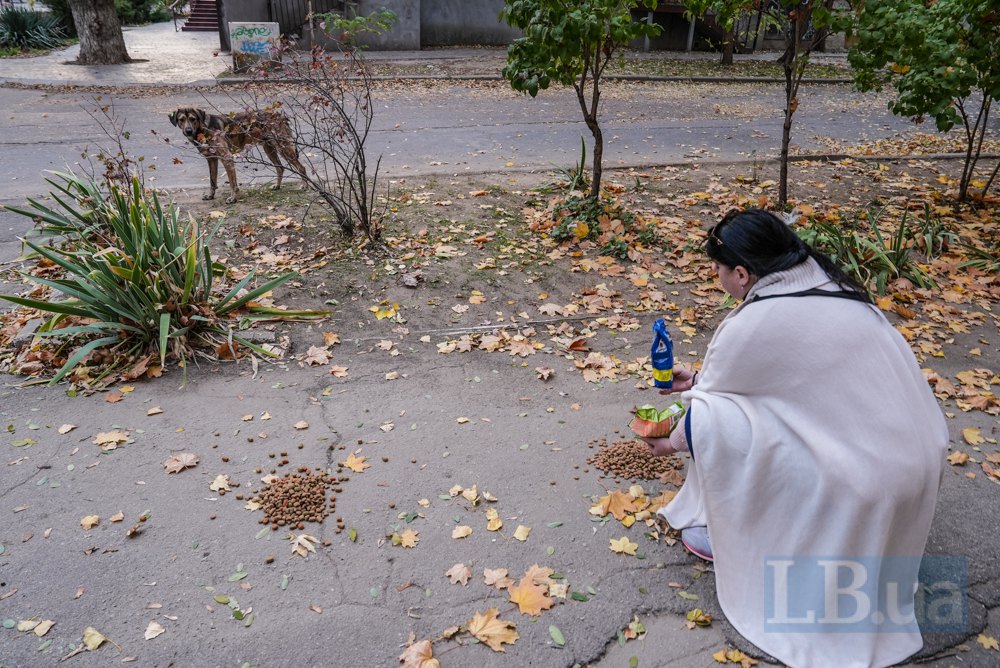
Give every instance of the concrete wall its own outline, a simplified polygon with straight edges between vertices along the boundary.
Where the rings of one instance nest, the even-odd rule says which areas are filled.
[[[420,33],[421,47],[463,45],[506,45],[521,35],[520,31],[510,27],[498,18],[504,5],[503,0],[420,0]]]
[[[363,45],[373,50],[418,50],[421,46],[422,27],[421,22],[421,8],[428,0],[359,0],[359,14],[366,16],[382,7],[392,11],[398,16],[392,30],[387,33],[379,35],[365,35],[358,41]]]

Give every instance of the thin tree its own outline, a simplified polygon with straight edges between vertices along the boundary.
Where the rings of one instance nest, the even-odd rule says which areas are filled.
[[[513,27],[523,30],[524,34],[510,45],[505,66],[502,73],[514,89],[535,97],[540,89],[547,89],[553,81],[574,88],[584,120],[594,139],[593,168],[589,197],[595,199],[599,197],[602,176],[603,136],[599,121],[600,88],[602,76],[613,57],[631,41],[643,36],[657,36],[660,26],[633,21],[630,10],[640,7],[651,9],[657,5],[656,0],[506,0],[500,17]]]

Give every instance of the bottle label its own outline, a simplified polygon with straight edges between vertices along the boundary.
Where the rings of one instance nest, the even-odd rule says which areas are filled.
[[[653,375],[654,381],[659,382],[671,382],[673,369],[658,369],[654,367],[653,371]]]

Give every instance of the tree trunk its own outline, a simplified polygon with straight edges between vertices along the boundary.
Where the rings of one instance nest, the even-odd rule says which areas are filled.
[[[599,199],[602,175],[603,137],[601,129],[596,118],[587,118],[587,124],[594,136],[593,167],[593,174],[589,196],[591,199]]]
[[[735,46],[735,29],[725,31],[724,41],[723,43],[721,65],[733,65],[733,58]]]
[[[75,26],[80,39],[80,52],[75,64],[84,65],[111,65],[131,62],[124,43],[121,25],[115,10],[114,0],[69,0]]]

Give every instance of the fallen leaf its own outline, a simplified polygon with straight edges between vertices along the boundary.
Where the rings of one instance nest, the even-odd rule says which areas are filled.
[[[512,622],[498,619],[499,609],[490,607],[485,614],[476,613],[466,624],[468,631],[476,638],[496,652],[501,652],[505,651],[501,644],[513,644],[519,637]]]
[[[89,515],[82,518],[80,523],[83,528],[88,530],[95,526],[99,524],[99,515]]]
[[[461,525],[455,527],[452,532],[451,537],[454,539],[461,539],[467,537],[473,533],[472,527]]]
[[[591,508],[590,513],[603,517],[610,512],[614,516],[616,520],[620,521],[625,518],[626,513],[635,512],[639,509],[635,506],[635,500],[628,494],[620,490],[616,490],[600,498],[597,504]]]
[[[110,392],[105,397],[105,401],[109,403],[115,403],[119,402],[123,399],[123,395],[118,392]]]
[[[541,566],[537,563],[529,567],[525,573],[525,577],[529,578],[536,584],[549,586],[555,582],[551,577],[555,571],[551,568]]]
[[[309,609],[317,614],[322,614],[323,610],[321,607],[315,604],[310,604]]]
[[[431,640],[421,640],[408,646],[399,657],[402,665],[401,668],[441,668],[437,659],[433,658]]]
[[[463,586],[467,584],[472,575],[471,568],[465,564],[461,563],[457,563],[446,572],[452,584],[462,584]]]
[[[514,533],[514,538],[522,542],[527,540],[529,535],[531,531],[531,528],[523,525],[519,525]]]
[[[91,651],[96,650],[100,645],[104,643],[107,639],[104,635],[92,627],[87,627],[83,634],[82,640],[87,649]]]
[[[164,412],[158,405],[147,410],[147,416],[152,416],[160,414]]]
[[[405,529],[400,535],[400,545],[405,548],[414,548],[419,541],[418,532],[412,529]]]
[[[76,425],[70,424],[64,424],[58,428],[58,434],[65,434],[71,431],[76,428]]]
[[[315,537],[305,533],[297,535],[289,534],[289,540],[291,541],[293,553],[305,558],[308,553],[316,553],[315,545],[319,544],[320,540]]]
[[[231,489],[228,476],[227,474],[218,474],[210,484],[210,489],[217,492],[230,491]]]
[[[109,518],[110,522],[114,523],[123,521],[124,515],[122,511],[120,511]]]
[[[956,451],[949,454],[947,458],[948,462],[954,466],[958,466],[966,464],[969,460],[969,456],[966,452]]]
[[[488,508],[485,513],[488,521],[487,526],[487,531],[498,531],[503,527],[503,523],[499,516],[498,511],[494,508]]]
[[[535,368],[538,378],[544,381],[549,379],[554,373],[554,369],[547,367],[541,366]]]
[[[320,365],[327,364],[331,358],[331,352],[324,347],[310,346],[303,360],[307,365]]]
[[[530,615],[539,615],[541,611],[552,607],[555,603],[547,594],[547,588],[533,582],[530,576],[524,576],[517,586],[512,585],[508,589],[510,602],[517,603],[520,613]]]
[[[493,586],[497,589],[505,589],[514,582],[508,575],[508,570],[503,567],[498,569],[484,569],[484,583],[489,586]]]
[[[638,543],[632,543],[627,536],[620,539],[610,539],[610,548],[612,552],[627,554],[635,557],[638,546]]]
[[[128,432],[119,431],[115,431],[98,433],[92,442],[98,445],[104,449],[112,449],[119,444],[127,442],[129,437]]]
[[[182,452],[173,455],[166,460],[163,465],[167,473],[177,473],[184,469],[196,466],[199,460],[197,456],[192,453],[186,453]]]
[[[56,623],[52,620],[43,620],[36,625],[33,630],[34,634],[38,637],[43,637],[52,627]]]
[[[976,642],[980,644],[984,649],[991,650],[989,649],[1000,651],[1000,644],[995,637],[985,635],[984,633],[980,633],[976,638]]]
[[[297,430],[304,430],[308,428],[309,427],[309,423],[303,420],[298,422],[297,422],[292,426]]]
[[[347,377],[348,373],[348,367],[338,366],[332,366],[330,369],[330,374],[338,378],[342,378]]]
[[[366,460],[366,456],[357,456],[352,454],[344,461],[340,464],[349,468],[356,473],[360,473],[371,466]]]
[[[963,439],[970,445],[976,446],[983,444],[986,440],[982,437],[980,428],[966,428],[962,430]]]
[[[164,633],[165,629],[164,627],[155,621],[150,621],[144,633],[144,640],[150,640]]]

